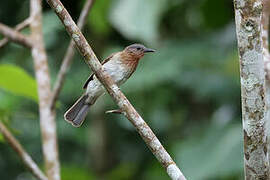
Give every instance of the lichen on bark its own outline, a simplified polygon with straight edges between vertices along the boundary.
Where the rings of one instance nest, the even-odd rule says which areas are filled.
[[[267,138],[265,130],[266,103],[265,92],[265,86],[264,59],[263,50],[261,21],[263,5],[261,0],[234,0],[235,10],[236,30],[237,34],[240,63],[241,89],[242,103],[242,116],[244,136],[244,147],[245,179],[269,179],[269,167],[267,147]]]

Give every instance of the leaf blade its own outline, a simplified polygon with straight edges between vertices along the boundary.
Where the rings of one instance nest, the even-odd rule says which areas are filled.
[[[13,65],[6,64],[2,64],[1,66],[0,64],[0,88],[1,88],[12,93],[16,95],[22,96],[26,98],[28,98],[37,102],[38,101],[37,88],[36,82],[34,78],[29,75],[25,70],[17,66]]]

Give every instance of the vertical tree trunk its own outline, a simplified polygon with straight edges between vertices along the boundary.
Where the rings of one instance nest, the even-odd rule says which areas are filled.
[[[270,125],[270,63],[269,44],[268,42],[269,38],[268,34],[269,30],[269,21],[270,1],[268,0],[263,0],[263,6],[262,25],[262,32],[263,46],[264,60],[266,75],[266,109],[267,107],[266,116],[266,127],[267,137],[268,155],[270,152],[270,127],[269,129]]]
[[[249,180],[258,179],[269,179],[269,168],[267,144],[267,138],[265,128],[266,105],[265,90],[265,84],[264,59],[263,50],[261,21],[263,8],[261,0],[235,0],[235,12],[236,28],[240,61],[241,88],[242,104],[242,116],[244,136],[244,153],[245,179]]]
[[[51,110],[50,105],[51,90],[50,87],[50,79],[48,66],[46,53],[44,47],[42,29],[42,19],[41,0],[31,0],[30,6],[31,12],[32,21],[30,25],[31,31],[31,36],[33,43],[32,51],[32,55],[34,60],[36,78],[38,86],[39,106],[40,120],[40,124],[42,139],[42,146],[45,163],[46,171],[47,176],[49,180],[60,180],[59,166],[57,145],[56,136],[55,113]]]

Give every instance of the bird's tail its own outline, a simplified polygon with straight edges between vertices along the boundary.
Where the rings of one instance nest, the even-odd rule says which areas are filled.
[[[77,127],[81,126],[81,125],[85,119],[87,114],[89,111],[90,104],[88,103],[86,103],[88,96],[89,95],[85,94],[81,96],[74,104],[64,115],[65,120],[70,123],[74,126]]]

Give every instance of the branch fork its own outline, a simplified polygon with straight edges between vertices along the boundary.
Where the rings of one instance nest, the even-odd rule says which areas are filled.
[[[31,39],[27,36],[26,36],[15,30],[14,30],[11,28],[1,23],[0,24],[0,33],[4,35],[5,37],[14,42],[22,45],[28,48],[32,48],[32,43]],[[4,39],[3,39],[2,41],[8,41]]]
[[[14,30],[19,32],[20,31],[27,27],[28,27],[31,22],[31,17],[29,17],[17,25],[15,26]],[[4,38],[0,41],[0,49],[6,45],[7,43],[8,45],[9,39],[6,37]]]

